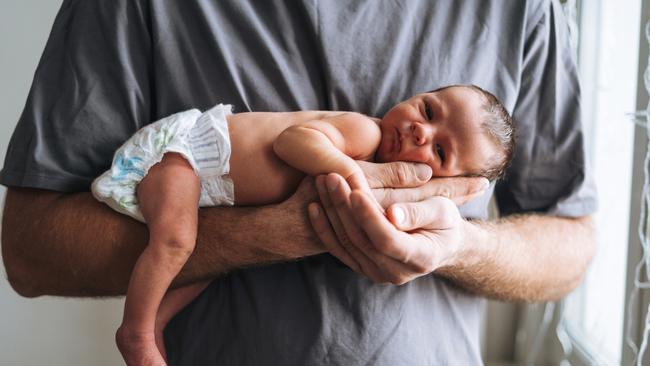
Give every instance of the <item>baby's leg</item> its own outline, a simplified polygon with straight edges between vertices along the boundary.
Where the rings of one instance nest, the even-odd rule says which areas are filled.
[[[148,174],[139,184],[137,193],[139,205],[149,229],[149,243],[136,263],[131,276],[126,298],[123,322],[116,336],[120,351],[128,364],[165,364],[163,359],[156,346],[154,333],[158,308],[171,282],[181,269],[194,249],[197,234],[198,206],[200,191],[199,179],[188,162],[178,154],[168,152],[160,163],[151,168]]]
[[[156,317],[155,336],[157,347],[166,360],[166,353],[164,345],[163,332],[168,322],[181,310],[193,300],[209,285],[209,281],[207,281],[186,286],[171,290],[169,290],[162,300]]]

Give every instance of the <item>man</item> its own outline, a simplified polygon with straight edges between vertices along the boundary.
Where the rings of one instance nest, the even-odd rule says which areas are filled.
[[[206,108],[218,102],[234,104],[238,110],[273,111],[307,109],[350,110],[379,116],[404,96],[450,84],[476,84],[492,92],[513,112],[519,148],[506,179],[495,188],[501,214],[527,213],[491,222],[462,220],[458,210],[445,195],[460,203],[484,189],[480,180],[460,179],[427,181],[431,171],[414,164],[380,165],[364,164],[364,170],[384,205],[400,202],[407,233],[395,230],[337,175],[315,180],[323,206],[309,205],[315,235],[307,216],[307,205],[319,198],[308,180],[284,203],[256,208],[214,208],[201,210],[197,249],[175,283],[184,284],[217,277],[210,287],[167,326],[166,341],[170,364],[297,364],[480,364],[478,333],[481,296],[530,301],[560,298],[579,283],[594,252],[589,216],[595,209],[594,192],[588,183],[580,121],[578,84],[560,7],[551,1],[488,2],[479,0],[459,2],[401,1],[343,3],[338,1],[271,2],[237,1],[65,1],[55,22],[23,114],[11,141],[0,182],[8,187],[3,226],[3,256],[11,285],[24,296],[52,295],[91,296],[123,294],[134,262],[146,242],[147,228],[96,203],[86,191],[91,180],[109,165],[112,152],[134,131],[157,118],[192,107]],[[488,194],[460,208],[466,218],[485,219]]]

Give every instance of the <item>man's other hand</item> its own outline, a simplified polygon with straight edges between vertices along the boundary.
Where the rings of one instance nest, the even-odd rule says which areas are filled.
[[[429,180],[431,173],[428,167],[418,164],[402,163],[380,164],[367,163],[366,174],[375,194],[375,199],[387,210],[385,215],[373,203],[373,198],[355,188],[356,184],[354,176],[347,181],[335,174],[317,177],[316,182],[322,206],[313,202],[309,208],[311,222],[317,234],[329,251],[352,269],[367,276],[375,282],[401,284],[431,272],[453,261],[463,241],[463,234],[470,224],[462,219],[456,206],[464,203],[484,193],[489,183],[484,178],[437,178]]]

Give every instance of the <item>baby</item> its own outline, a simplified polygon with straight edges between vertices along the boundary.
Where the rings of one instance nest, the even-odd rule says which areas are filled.
[[[204,113],[193,110],[178,113],[146,126],[135,134],[116,152],[111,169],[96,179],[92,186],[94,196],[116,210],[148,224],[149,243],[134,267],[128,288],[123,321],[116,336],[121,353],[129,365],[165,364],[161,334],[167,321],[201,292],[207,284],[199,284],[173,290],[167,290],[195,247],[199,207],[223,205],[263,205],[284,200],[295,190],[305,175],[336,173],[345,178],[362,171],[355,160],[382,162],[403,161],[423,163],[430,166],[434,176],[482,176],[494,181],[502,174],[511,159],[514,143],[511,118],[502,104],[491,94],[475,85],[447,87],[411,97],[390,109],[381,120],[357,113],[323,111],[231,113],[230,106],[218,105]],[[371,192],[366,182],[362,189]]]

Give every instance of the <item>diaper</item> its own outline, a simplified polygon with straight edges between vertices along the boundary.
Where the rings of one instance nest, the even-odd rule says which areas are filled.
[[[130,216],[142,222],[144,219],[138,205],[136,190],[138,185],[152,166],[161,161],[165,153],[172,152],[177,153],[186,158],[201,181],[200,207],[226,205],[234,205],[234,185],[228,174],[231,148],[226,116],[231,114],[231,106],[219,104],[204,113],[194,109],[174,114],[146,126],[138,131],[118,149],[114,156],[111,168],[96,179],[91,186],[92,195],[98,200],[107,204],[116,211]]]

